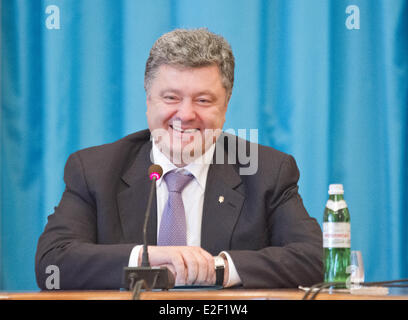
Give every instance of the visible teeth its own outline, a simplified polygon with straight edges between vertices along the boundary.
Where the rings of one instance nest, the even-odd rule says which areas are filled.
[[[195,129],[187,129],[183,130],[182,128],[172,125],[174,126],[172,126],[173,130],[183,133],[192,133],[196,131],[198,130],[194,128]]]
[[[179,127],[173,126],[173,130],[181,132],[183,132],[183,130]]]

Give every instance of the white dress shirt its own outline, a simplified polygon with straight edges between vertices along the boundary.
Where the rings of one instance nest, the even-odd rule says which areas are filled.
[[[163,176],[168,172],[173,170],[178,172],[187,174],[191,173],[195,178],[182,190],[182,198],[186,214],[187,246],[201,246],[201,229],[203,209],[204,198],[207,176],[210,164],[212,160],[215,148],[215,143],[200,157],[193,162],[184,167],[180,168],[176,167],[159,149],[153,141],[153,145],[152,150],[154,162],[162,167],[163,171]],[[167,186],[163,178],[156,182],[157,214],[157,238],[159,233],[161,218],[164,209],[167,202],[168,196]],[[229,278],[225,287],[241,284],[241,280],[237,272],[234,264],[229,254],[223,251],[219,254],[227,257],[229,268]],[[138,266],[138,257],[143,245],[137,245],[132,250],[129,261],[129,267],[133,267]]]

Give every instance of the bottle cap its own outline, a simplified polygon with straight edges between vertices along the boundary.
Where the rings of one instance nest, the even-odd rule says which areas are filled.
[[[340,194],[344,194],[343,184],[330,184],[328,194],[331,195]]]

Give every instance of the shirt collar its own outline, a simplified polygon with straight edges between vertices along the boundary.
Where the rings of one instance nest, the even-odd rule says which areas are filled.
[[[152,151],[154,163],[160,165],[163,170],[163,176],[168,172],[174,170],[177,172],[187,172],[192,174],[204,192],[205,188],[208,170],[213,158],[213,156],[215,149],[215,143],[201,156],[196,159],[184,167],[178,168],[162,153],[153,140],[152,143]],[[158,181],[160,187],[163,178]]]

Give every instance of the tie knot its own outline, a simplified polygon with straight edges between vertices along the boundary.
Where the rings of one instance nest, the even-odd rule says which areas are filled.
[[[169,193],[170,192],[176,192],[181,193],[182,191],[186,186],[193,178],[194,177],[190,174],[187,175],[173,171],[169,171],[164,177],[164,179],[167,185]]]

